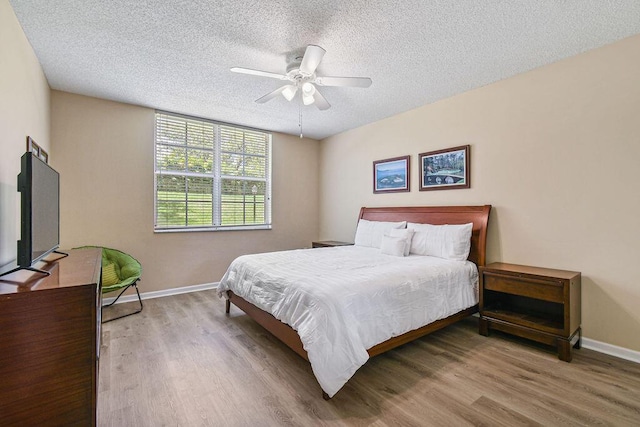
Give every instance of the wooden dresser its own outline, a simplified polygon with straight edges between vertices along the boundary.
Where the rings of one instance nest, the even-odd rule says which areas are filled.
[[[49,277],[25,271],[20,271],[0,278],[0,426],[66,425],[95,426],[97,397],[101,315],[101,248],[69,250],[69,256],[38,267],[51,272]]]
[[[486,336],[492,328],[557,347],[559,358],[570,363],[572,359],[572,346],[580,349],[581,339],[581,273],[577,272],[501,263],[493,263],[480,268],[480,310],[479,333]]]

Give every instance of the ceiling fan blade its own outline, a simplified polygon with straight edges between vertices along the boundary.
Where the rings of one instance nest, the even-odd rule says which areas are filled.
[[[260,98],[255,101],[257,103],[265,103],[281,94],[289,85],[285,85],[267,94]]]
[[[309,76],[313,74],[321,61],[326,51],[322,47],[314,45],[308,45],[299,68],[300,73],[304,74]]]
[[[324,77],[316,77],[315,83],[321,86],[353,87],[359,87],[366,88],[372,85],[372,81],[370,78],[362,77],[331,77],[328,76]]]
[[[320,110],[326,110],[330,108],[331,106],[321,93],[316,89],[314,93],[313,92],[314,104]]]
[[[250,69],[239,67],[234,67],[229,70],[236,73],[239,73],[253,75],[278,79],[282,80],[286,80],[287,78],[285,75],[274,73],[258,70]]]

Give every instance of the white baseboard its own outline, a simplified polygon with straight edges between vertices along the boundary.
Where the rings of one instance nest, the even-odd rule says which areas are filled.
[[[218,281],[213,283],[209,283],[189,286],[149,292],[139,293],[142,300],[169,296],[200,291],[216,289],[219,283]],[[117,302],[117,304],[137,301],[137,296],[136,294],[122,296]],[[112,303],[116,297],[103,298],[103,305]]]
[[[622,347],[582,337],[582,347],[602,353],[617,357],[623,359],[638,363],[640,363],[640,352]]]
[[[581,344],[584,348],[634,362],[640,363],[640,352],[633,350],[583,337]],[[209,283],[169,289],[158,291],[148,292],[140,294],[142,299],[150,299],[201,291],[217,289],[219,282]],[[120,298],[117,303],[123,303],[137,301],[137,296],[135,295],[127,295]],[[108,304],[115,300],[115,297],[103,298],[103,304]]]

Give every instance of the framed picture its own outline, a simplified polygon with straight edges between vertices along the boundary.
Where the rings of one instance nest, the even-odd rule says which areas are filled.
[[[48,164],[49,155],[48,154],[44,149],[40,148],[39,153],[39,158],[44,161],[44,162]]]
[[[27,136],[27,152],[30,152],[37,157],[40,157],[40,148],[30,136]]]
[[[373,162],[373,193],[407,192],[410,192],[410,155],[399,157],[376,161]]]
[[[420,175],[420,191],[449,189],[470,188],[470,145],[462,146],[418,154],[421,172]]]

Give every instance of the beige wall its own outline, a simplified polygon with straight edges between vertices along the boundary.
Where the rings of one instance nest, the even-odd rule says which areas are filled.
[[[16,17],[8,1],[0,0],[0,267],[10,264],[16,259],[16,241],[20,238],[19,225],[19,194],[17,190],[16,177],[20,170],[20,158],[26,149],[26,136],[30,136],[42,147],[49,151],[49,86],[38,61],[18,22]]]
[[[53,154],[61,176],[61,247],[73,247],[83,245],[98,245],[120,249],[140,260],[143,266],[143,279],[140,286],[141,292],[146,292],[219,281],[233,259],[242,254],[308,247],[318,234],[318,169],[319,145],[317,141],[279,134],[273,134],[272,230],[174,233],[153,233],[153,178],[154,110],[52,90],[51,102]]]
[[[321,142],[320,238],[353,241],[359,206],[493,204],[488,244],[488,261],[500,261],[582,271],[582,321],[585,337],[640,351],[640,288],[638,284],[640,187],[640,35],[617,43],[329,138]],[[471,144],[471,189],[418,192],[418,153],[465,144]],[[372,195],[372,161],[408,154],[412,156],[411,193]]]

